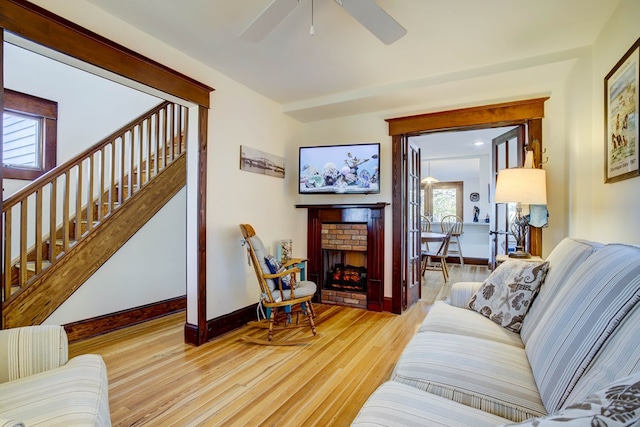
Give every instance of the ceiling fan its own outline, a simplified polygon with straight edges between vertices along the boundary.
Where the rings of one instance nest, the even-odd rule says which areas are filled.
[[[384,43],[388,45],[396,41],[405,35],[407,30],[403,27],[377,4],[374,0],[334,0],[337,4],[341,6],[353,17]],[[301,0],[274,0],[240,35],[241,39],[253,42],[259,42],[294,10]],[[313,24],[311,32],[313,35]]]

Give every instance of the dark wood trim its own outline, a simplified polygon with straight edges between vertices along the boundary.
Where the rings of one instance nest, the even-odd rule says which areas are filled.
[[[389,135],[396,135],[448,130],[460,128],[470,129],[474,127],[498,127],[521,123],[530,119],[544,117],[544,103],[549,97],[540,98],[467,108],[389,119],[385,120],[389,123]]]
[[[542,163],[542,153],[543,149],[542,142],[543,141],[542,134],[542,119],[532,119],[527,122],[528,128],[528,134],[527,149],[533,151],[534,163],[538,168]],[[529,236],[529,245],[530,243],[529,251],[532,255],[541,256],[542,254],[542,228],[530,227]]]
[[[207,319],[206,315],[207,307],[206,303],[207,299],[206,249],[206,212],[207,190],[207,140],[206,136],[208,132],[208,109],[199,106],[199,130],[198,167],[197,228],[198,237],[197,242],[198,269],[197,274],[198,279],[197,290],[197,298],[198,340],[196,345],[204,344],[207,340]]]
[[[1,0],[0,5],[0,27],[40,44],[83,61],[178,97],[208,108],[210,101],[210,92],[214,90],[210,87],[127,48],[25,0]]]
[[[296,208],[319,209],[338,209],[361,208],[367,208],[374,209],[383,208],[389,205],[389,203],[383,202],[376,203],[350,204],[301,204],[295,205]]]
[[[63,325],[70,342],[100,335],[170,314],[185,310],[186,306],[186,296],[182,296],[132,308],[109,314]]]
[[[383,302],[383,311],[388,312],[392,312],[392,298],[386,297],[384,297]]]
[[[207,322],[206,335],[208,341],[216,337],[233,330],[245,325],[250,321],[256,320],[256,315],[257,303],[249,306],[239,309],[231,313],[212,319]]]
[[[185,343],[197,346],[199,345],[199,339],[198,326],[187,322],[184,328],[184,335]]]
[[[163,172],[147,183],[143,190],[136,193],[126,202],[128,206],[124,206],[109,216],[87,237],[81,240],[71,248],[65,257],[52,265],[47,269],[23,290],[4,303],[3,326],[7,328],[40,324],[93,274],[116,252],[186,184],[186,156],[183,154],[165,168]]]
[[[411,135],[438,131],[463,130],[520,125],[526,123],[530,126],[529,133],[531,142],[537,139],[540,153],[542,148],[542,120],[544,116],[544,103],[549,97],[540,98],[424,114],[390,119],[385,120],[389,123],[389,133],[392,137],[392,202],[393,232],[392,251],[393,255],[392,266],[392,313],[402,313],[402,258],[402,240],[403,230],[402,226],[404,219],[402,185],[403,179],[402,139]],[[542,243],[541,230],[532,228],[533,236],[530,252],[534,255],[540,255]],[[541,160],[534,155],[534,159],[539,166]]]
[[[405,136],[395,135],[392,138],[392,212],[392,297],[391,312],[397,314],[402,314],[403,294],[403,284],[402,267],[403,253],[402,249],[404,244],[403,213],[404,199],[402,182],[403,168],[403,153],[402,142]]]
[[[2,168],[4,173],[4,177],[12,179],[33,181],[57,166],[57,128],[58,106],[57,102],[28,94],[4,88],[4,106],[3,111],[13,112],[22,115],[30,116],[34,119],[39,120],[43,133],[42,144],[43,161],[40,168],[34,169],[27,169],[9,166],[3,164]]]
[[[0,71],[0,82],[4,88],[4,36],[4,32],[0,30]],[[0,329],[5,329],[3,307],[3,297],[0,297]],[[4,90],[0,90],[0,108],[4,108]],[[0,243],[0,259],[4,259],[4,244]],[[0,242],[4,242],[4,227],[0,227]],[[3,212],[3,202],[4,196],[0,198],[0,212]],[[3,165],[3,150],[0,149],[0,165]],[[0,166],[0,182],[3,182],[4,177],[2,168]],[[3,129],[3,115],[0,115],[0,129]],[[0,134],[0,145],[2,145],[3,139],[1,131]]]

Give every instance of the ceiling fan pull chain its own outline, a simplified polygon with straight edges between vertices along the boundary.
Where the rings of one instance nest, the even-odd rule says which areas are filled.
[[[311,0],[311,21],[310,34],[312,37],[315,33],[314,28],[314,0]]]

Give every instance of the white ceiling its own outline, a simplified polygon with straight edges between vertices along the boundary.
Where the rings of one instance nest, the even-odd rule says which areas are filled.
[[[439,107],[464,103],[470,94],[511,97],[549,92],[550,83],[566,77],[577,55],[594,40],[621,0],[375,0],[407,30],[407,35],[391,45],[384,45],[332,0],[314,0],[314,36],[310,36],[311,0],[302,0],[293,12],[258,44],[241,40],[238,36],[273,0],[86,0],[97,6],[204,63],[282,105],[284,112],[303,122],[375,111],[407,110],[414,106],[433,105]]]

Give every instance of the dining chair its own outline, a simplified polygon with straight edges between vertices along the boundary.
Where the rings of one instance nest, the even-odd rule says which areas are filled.
[[[461,247],[460,237],[463,233],[463,222],[461,218],[455,215],[449,215],[442,218],[441,223],[441,232],[446,233],[451,229],[452,233],[447,255],[457,257],[461,266],[465,265]]]
[[[446,232],[446,233],[437,250],[433,251],[427,250],[422,250],[422,271],[421,273],[423,276],[426,270],[441,270],[446,283],[449,277],[449,273],[446,259],[448,247],[452,236],[452,229]],[[432,262],[436,261],[436,263]]]

